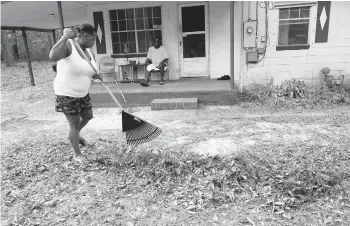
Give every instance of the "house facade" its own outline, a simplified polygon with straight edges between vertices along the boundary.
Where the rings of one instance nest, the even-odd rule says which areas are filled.
[[[169,55],[169,78],[174,81],[183,78],[205,78],[216,79],[224,75],[229,75],[234,78],[235,87],[242,89],[269,82],[272,76],[277,83],[287,79],[299,78],[312,85],[322,84],[324,76],[321,72],[322,68],[329,67],[334,78],[344,74],[344,84],[350,85],[350,13],[350,2],[341,1],[325,2],[310,1],[280,2],[198,2],[162,2],[112,2],[105,4],[87,6],[87,14],[90,22],[98,28],[98,38],[94,48],[98,59],[112,55],[117,65],[127,64],[128,60],[133,60],[142,63],[146,60],[147,48],[151,45],[153,37],[160,37]],[[144,70],[139,67],[138,74],[139,79],[144,77]],[[232,63],[234,69],[232,75],[231,70]]]
[[[148,49],[151,46],[153,37],[160,37],[164,46],[167,50],[169,57],[169,76],[170,80],[176,80],[190,77],[216,79],[224,75],[230,75],[230,24],[230,2],[163,2],[113,2],[101,5],[89,6],[88,11],[89,20],[97,27],[99,37],[94,48],[98,59],[107,56],[113,56],[117,65],[126,64],[128,60],[134,60],[141,63],[145,61]],[[138,67],[138,78],[144,78],[144,70]]]
[[[315,1],[298,1],[290,2],[270,2],[266,4],[262,2],[235,2],[235,31],[239,31],[235,35],[235,77],[240,89],[255,85],[266,84],[272,76],[275,82],[279,83],[287,79],[298,78],[310,85],[318,86],[324,83],[324,75],[320,72],[324,67],[328,67],[332,76],[337,79],[340,75],[344,75],[343,85],[350,87],[350,33],[349,29],[350,25],[350,2],[342,1],[319,2]]]

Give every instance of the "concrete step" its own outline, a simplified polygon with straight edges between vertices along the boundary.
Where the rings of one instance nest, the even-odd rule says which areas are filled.
[[[184,109],[197,109],[198,107],[198,98],[173,98],[171,99],[156,99],[151,102],[151,110],[165,110]]]

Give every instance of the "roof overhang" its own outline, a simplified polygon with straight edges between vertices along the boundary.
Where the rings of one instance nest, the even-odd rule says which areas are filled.
[[[17,30],[24,27],[26,30],[43,31],[47,31],[60,28],[60,23],[58,11],[58,5],[56,1],[1,1],[1,24],[2,30]],[[77,25],[88,21],[87,8],[88,6],[106,4],[111,3],[106,1],[62,1],[61,3],[65,27]]]

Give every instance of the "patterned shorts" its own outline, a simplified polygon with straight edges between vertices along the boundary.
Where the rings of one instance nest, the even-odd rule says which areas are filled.
[[[85,97],[79,98],[64,96],[57,95],[56,97],[56,101],[55,108],[57,112],[62,112],[68,115],[78,115],[83,111],[92,109],[92,102],[88,93]]]

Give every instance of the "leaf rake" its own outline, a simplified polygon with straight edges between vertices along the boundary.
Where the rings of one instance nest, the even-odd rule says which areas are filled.
[[[148,142],[156,138],[160,135],[162,131],[159,127],[155,126],[136,116],[130,113],[125,112],[124,109],[115,97],[111,91],[101,78],[102,84],[106,89],[118,107],[122,109],[122,130],[126,135],[126,140],[128,145],[137,145]],[[94,66],[90,62],[85,54],[82,50],[77,42],[73,39],[76,47],[81,54],[95,72],[98,73]],[[119,89],[124,100],[126,101],[124,96],[117,82],[117,84]]]

